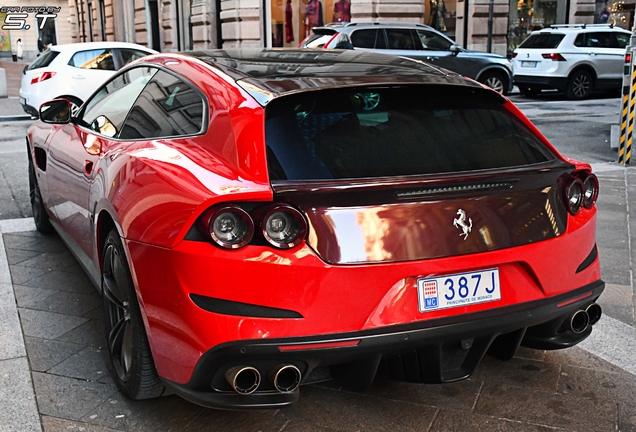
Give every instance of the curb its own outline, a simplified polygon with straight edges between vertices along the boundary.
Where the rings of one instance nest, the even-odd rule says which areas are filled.
[[[23,115],[14,115],[0,116],[0,122],[19,121],[31,120],[35,120],[31,115],[25,114]]]

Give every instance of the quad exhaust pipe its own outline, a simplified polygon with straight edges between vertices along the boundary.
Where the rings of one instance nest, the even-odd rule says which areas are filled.
[[[256,368],[249,366],[237,366],[228,370],[225,374],[225,378],[232,388],[239,394],[248,395],[257,390],[261,382],[261,376],[259,372]]]
[[[583,332],[587,329],[588,325],[593,325],[597,323],[600,319],[602,314],[602,309],[597,303],[592,303],[584,310],[579,310],[574,313],[571,317],[569,323],[569,329],[575,333],[579,334]]]

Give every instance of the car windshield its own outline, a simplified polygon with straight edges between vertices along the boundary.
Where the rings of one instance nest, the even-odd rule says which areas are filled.
[[[555,157],[518,119],[503,107],[500,101],[481,92],[420,86],[413,87],[341,89],[306,92],[273,100],[266,108],[266,138],[270,179],[275,180],[302,180],[383,177],[469,171],[519,166],[544,162]]]
[[[49,50],[44,53],[36,60],[28,66],[27,70],[31,70],[48,66],[60,53],[57,51]]]
[[[532,34],[520,44],[519,48],[528,49],[552,49],[557,47],[563,39],[565,35],[557,33],[541,33],[537,34]]]

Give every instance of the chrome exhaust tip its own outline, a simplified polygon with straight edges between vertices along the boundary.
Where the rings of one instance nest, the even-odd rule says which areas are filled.
[[[601,306],[596,303],[592,303],[586,308],[585,312],[588,314],[589,318],[589,324],[592,325],[596,324],[600,319],[602,315],[602,310]]]
[[[570,320],[570,328],[573,332],[578,334],[584,332],[590,323],[590,318],[586,312],[581,310],[575,312],[572,316]]]
[[[279,368],[275,373],[273,380],[275,388],[280,392],[285,393],[289,393],[295,391],[299,386],[301,382],[302,376],[300,370],[296,366],[292,365],[284,365]]]
[[[260,384],[261,380],[261,376],[259,372],[256,368],[249,366],[238,366],[230,369],[225,373],[225,378],[232,388],[239,394],[247,395],[256,391]]]

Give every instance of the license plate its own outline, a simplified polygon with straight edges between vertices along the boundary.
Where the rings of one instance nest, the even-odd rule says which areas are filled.
[[[21,97],[20,96],[19,101],[21,105],[25,105],[26,103],[26,99]]]
[[[433,278],[422,278],[417,280],[419,311],[423,312],[470,305],[500,300],[501,296],[499,276],[499,270],[495,268],[486,270],[444,276]]]
[[[537,66],[537,62],[535,61],[522,61],[521,63],[521,67],[535,68]]]

